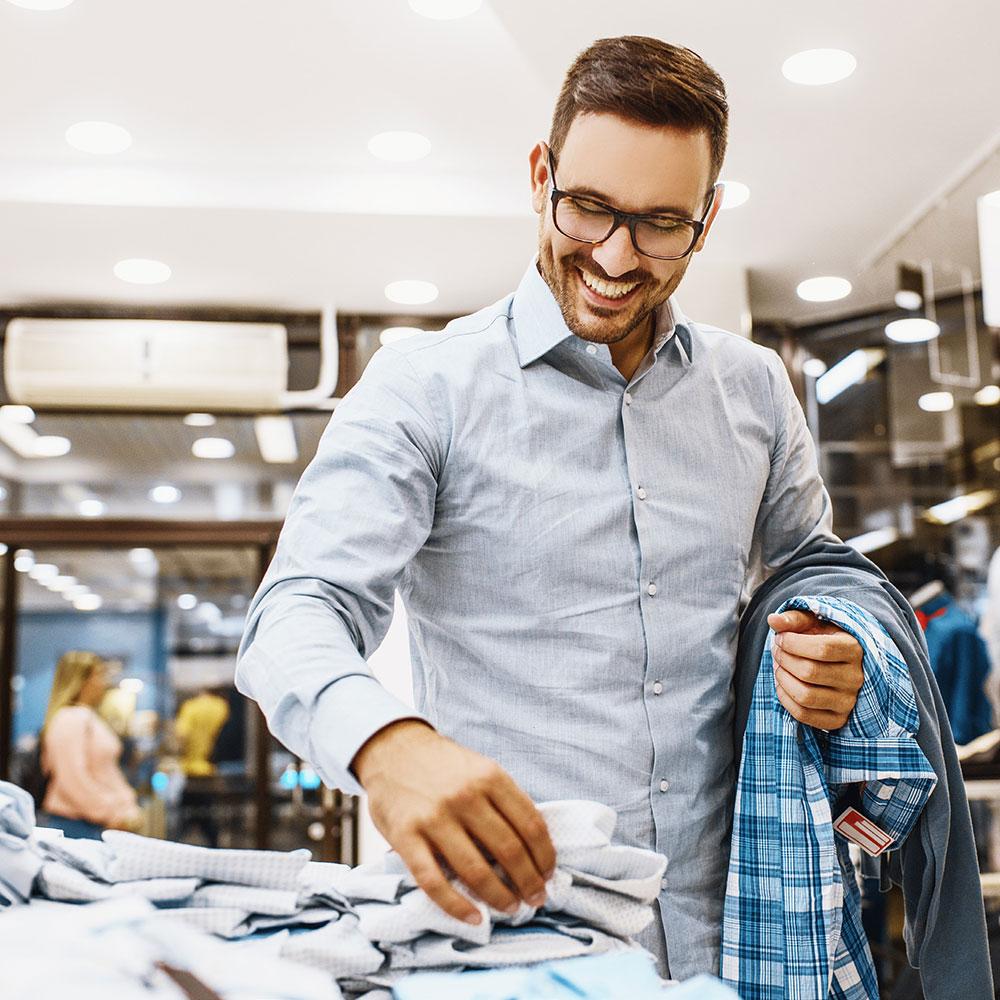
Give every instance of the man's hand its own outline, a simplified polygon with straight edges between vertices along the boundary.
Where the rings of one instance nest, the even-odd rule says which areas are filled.
[[[807,612],[793,610],[769,615],[768,624],[776,632],[772,654],[776,665],[775,676],[779,701],[795,719],[805,724],[828,731],[840,728],[845,724],[854,708],[864,677],[862,667],[863,653],[861,645],[853,636]]]
[[[480,914],[449,882],[443,864],[480,899],[496,909],[513,913],[521,899],[537,907],[545,900],[544,885],[555,869],[555,854],[544,820],[530,799],[498,764],[444,737],[420,721],[406,720],[388,726],[363,744],[351,767],[368,795],[373,822],[405,862],[420,887],[449,914],[473,924],[480,923]],[[493,859],[506,874],[510,887],[492,868]]]

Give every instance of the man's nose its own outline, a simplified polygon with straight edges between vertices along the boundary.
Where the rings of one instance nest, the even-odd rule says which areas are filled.
[[[640,263],[639,256],[632,243],[627,225],[621,225],[602,243],[594,247],[592,251],[592,257],[604,270],[609,277],[615,278],[637,268]]]

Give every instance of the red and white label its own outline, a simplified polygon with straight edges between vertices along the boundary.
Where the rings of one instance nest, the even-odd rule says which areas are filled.
[[[878,826],[867,818],[855,808],[849,807],[836,820],[833,825],[834,829],[858,846],[871,856],[876,857],[883,853],[893,842],[893,838]]]

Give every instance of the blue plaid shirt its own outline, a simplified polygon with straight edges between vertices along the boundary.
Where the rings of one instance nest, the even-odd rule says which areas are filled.
[[[777,700],[769,634],[755,688],[746,731],[737,790],[723,927],[722,977],[745,1000],[820,1000],[828,997],[878,1000],[879,994],[872,958],[860,919],[860,894],[844,836],[834,832],[832,803],[848,786],[864,782],[859,810],[892,837],[896,846],[908,835],[935,786],[936,775],[914,739],[919,717],[907,667],[888,634],[871,615],[847,600],[819,597],[796,597],[779,608],[810,611],[854,636],[863,648],[864,682],[848,724],[828,734],[797,723]]]

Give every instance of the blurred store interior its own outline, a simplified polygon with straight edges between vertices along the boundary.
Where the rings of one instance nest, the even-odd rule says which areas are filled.
[[[324,788],[316,774],[265,733],[259,712],[233,689],[234,661],[247,605],[266,566],[293,491],[337,402],[355,383],[380,344],[476,310],[513,290],[535,249],[537,221],[529,205],[527,151],[542,136],[565,65],[594,38],[630,32],[657,35],[696,49],[726,78],[733,112],[724,212],[677,295],[686,313],[771,346],[785,359],[816,440],[839,535],[867,553],[907,595],[940,578],[974,619],[986,612],[988,563],[1000,543],[1000,255],[999,6],[969,3],[901,5],[775,3],[776,16],[760,18],[756,4],[666,6],[647,2],[550,4],[497,0],[453,21],[420,16],[405,0],[352,4],[300,0],[294,5],[224,0],[149,5],[119,0],[61,5],[0,0],[0,330],[4,378],[0,424],[0,775],[17,777],[33,756],[57,659],[68,649],[93,649],[117,668],[101,711],[125,742],[124,772],[144,804],[147,833],[220,846],[312,847],[317,857],[352,862],[378,849],[378,837],[356,800]],[[227,704],[204,773],[186,773],[176,720],[188,699],[211,692]],[[850,51],[855,70],[829,85],[801,85],[781,73],[785,58],[818,46]],[[409,684],[405,613],[400,609],[375,662],[384,682],[405,695]]]

